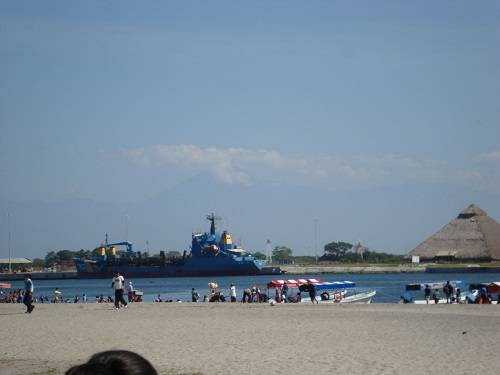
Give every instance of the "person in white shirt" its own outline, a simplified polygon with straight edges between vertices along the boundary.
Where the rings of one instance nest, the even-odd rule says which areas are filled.
[[[230,284],[230,294],[231,302],[235,302],[237,301],[236,292],[236,288],[234,284]]]
[[[124,277],[118,272],[117,272],[115,277],[113,278],[111,286],[115,291],[115,308],[119,310],[120,304],[120,303],[125,307],[127,307],[127,303],[124,298],[123,296],[124,290]]]
[[[134,288],[131,280],[130,282],[129,280],[127,288],[128,298],[128,303],[133,302]]]
[[[61,294],[62,294],[60,290],[58,289],[60,288],[55,288],[54,295],[54,303],[58,303],[62,302],[61,298]]]

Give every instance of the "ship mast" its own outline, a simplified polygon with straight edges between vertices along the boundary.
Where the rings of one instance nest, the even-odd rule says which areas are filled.
[[[207,221],[208,219],[211,223],[210,229],[210,233],[211,235],[215,235],[215,220],[221,220],[221,218],[214,215],[214,213],[209,214],[211,215],[207,215]]]

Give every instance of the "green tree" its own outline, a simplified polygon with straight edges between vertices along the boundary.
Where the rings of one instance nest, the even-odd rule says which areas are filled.
[[[45,265],[45,261],[44,259],[36,258],[34,260],[33,258],[32,264],[34,269],[43,269]]]
[[[56,253],[58,260],[72,260],[72,259],[74,256],[75,255],[73,251],[69,250],[61,250]]]
[[[272,252],[272,255],[273,261],[284,261],[291,260],[292,256],[293,250],[285,246],[275,246]]]
[[[45,267],[53,267],[55,264],[59,259],[55,251],[50,251],[46,254],[45,259]]]
[[[333,242],[329,243],[324,246],[324,256],[321,258],[328,260],[341,260],[350,249],[352,249],[353,245],[349,243],[341,241],[337,242]]]

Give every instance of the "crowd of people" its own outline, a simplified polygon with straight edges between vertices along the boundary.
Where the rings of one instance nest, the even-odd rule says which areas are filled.
[[[52,299],[45,295],[34,296],[34,285],[29,274],[25,274],[25,289],[16,289],[5,292],[0,289],[0,303],[23,303],[28,307],[26,312],[31,313],[34,307],[33,303],[88,303],[87,297],[85,293],[80,296],[76,295],[70,298],[64,298],[61,290],[56,286]],[[440,303],[441,299],[445,298],[447,304],[460,304],[465,303],[488,304],[493,303],[493,297],[487,293],[486,288],[481,288],[474,298],[468,295],[464,297],[460,288],[456,287],[448,280],[441,290],[444,296],[442,298],[440,289],[433,289],[425,283],[424,297],[427,304],[434,302],[436,304]],[[142,302],[143,292],[135,289],[131,281],[125,282],[125,278],[120,273],[116,273],[111,282],[110,292],[106,298],[103,294],[95,296],[95,303],[113,303],[116,310],[125,307],[132,302]],[[238,302],[237,291],[234,283],[230,283],[227,297],[217,284],[212,282],[208,284],[209,292],[202,297],[195,288],[191,288],[191,302]],[[292,303],[301,302],[303,297],[300,290],[291,296],[288,284],[284,283],[279,287],[275,289],[274,302],[279,303]],[[259,286],[253,285],[252,287],[243,289],[241,303],[250,303],[269,302],[269,295],[262,292]],[[316,296],[316,286],[310,281],[303,290],[308,293],[312,303],[318,303]],[[183,302],[179,299],[163,298],[158,293],[152,302]],[[402,295],[401,300],[404,303],[412,302]],[[496,296],[500,303],[500,294]]]
[[[425,283],[424,293],[424,297],[426,304],[434,303],[435,304],[439,304],[442,298],[446,298],[446,304],[492,304],[494,300],[492,295],[488,294],[486,288],[482,287],[475,294],[467,293],[463,294],[461,288],[452,286],[454,285],[448,280],[442,288],[443,297],[441,295],[440,289],[438,288],[431,289],[430,285]],[[412,303],[412,296],[408,293],[400,297],[402,303]],[[497,296],[497,303],[500,303],[500,293]]]

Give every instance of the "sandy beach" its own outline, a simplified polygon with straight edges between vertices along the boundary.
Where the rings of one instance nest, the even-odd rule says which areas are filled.
[[[2,336],[0,343],[0,374],[60,374],[71,366],[85,361],[95,352],[112,349],[128,349],[139,353],[151,361],[161,374],[330,374],[334,373],[343,374],[464,374],[468,373],[497,374],[500,370],[500,360],[497,347],[500,334],[500,308],[495,305],[484,306],[470,305],[431,305],[427,306],[382,304],[362,305],[313,306],[309,305],[223,304],[162,303],[158,304],[133,304],[127,309],[116,310],[106,304],[38,304],[32,315],[24,314],[23,304],[0,304],[0,320]]]

